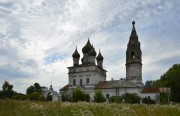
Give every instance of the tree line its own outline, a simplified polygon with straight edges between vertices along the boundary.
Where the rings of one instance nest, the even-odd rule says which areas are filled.
[[[170,101],[176,102],[180,102],[180,64],[174,64],[169,70],[160,77],[161,78],[157,80],[153,80],[147,81],[146,80],[145,87],[152,88],[150,87],[164,88],[162,87],[166,88],[170,88],[170,95],[168,96],[169,95],[165,93],[161,93],[161,99],[160,97],[161,102],[166,102],[169,96]]]
[[[0,92],[0,99],[9,99],[24,100],[45,100],[45,99],[42,94],[42,90],[43,86],[42,88],[39,83],[34,83],[34,85],[29,86],[26,90],[26,94],[19,93],[13,90],[13,85],[12,85],[7,81],[6,80],[2,86],[2,90]]]
[[[166,87],[171,89],[170,97],[165,93],[161,93],[160,98],[160,103],[167,102],[168,96],[170,100],[171,101],[176,102],[180,102],[180,64],[174,64],[169,70],[160,77],[161,78],[157,80],[153,80],[147,81],[146,80],[145,87],[150,88],[156,87],[159,88]],[[7,81],[5,81],[2,86],[2,90],[0,90],[0,99],[8,99],[27,100],[52,100],[52,96],[48,96],[47,99],[44,98],[42,94],[43,91],[42,90],[46,87],[40,86],[40,84],[39,83],[35,83],[27,88],[26,90],[26,94],[19,93],[13,90],[13,85],[12,85]],[[90,99],[89,95],[77,88],[72,92],[72,96],[62,93],[61,97],[62,101],[71,101],[75,102],[80,101],[89,101]],[[139,99],[136,95],[132,95],[126,94],[125,95],[118,97],[114,96],[108,99],[113,102],[122,101],[122,99],[128,98],[126,101],[130,98],[136,98],[137,100]],[[94,98],[95,102],[104,102],[105,100],[105,98],[104,97],[100,91],[97,91],[95,94]],[[150,98],[145,98],[144,101],[149,101],[153,103]]]

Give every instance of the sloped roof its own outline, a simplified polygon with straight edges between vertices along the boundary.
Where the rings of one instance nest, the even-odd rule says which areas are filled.
[[[159,93],[159,91],[160,93],[159,88],[143,88],[143,89],[141,93]]]
[[[71,86],[69,84],[65,85],[62,89],[61,87],[60,91],[64,91],[69,90],[67,89]]]
[[[112,81],[102,81],[97,84],[95,88],[96,89],[103,89],[118,88],[136,88],[141,87],[132,82],[125,80],[114,80]]]

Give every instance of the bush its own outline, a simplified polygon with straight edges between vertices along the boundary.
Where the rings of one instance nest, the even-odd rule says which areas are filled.
[[[105,98],[101,91],[97,91],[95,94],[94,99],[95,102],[100,103],[105,102]]]
[[[61,101],[64,101],[62,102],[67,101],[72,101],[72,99],[70,95],[65,93],[64,91],[61,95]]]
[[[14,93],[14,96],[13,94],[12,99],[21,100],[26,100],[27,99],[26,95],[19,93]]]
[[[111,103],[115,102],[118,103],[122,102],[122,97],[120,96],[113,96],[109,98],[109,102],[113,102]]]
[[[142,102],[146,104],[155,104],[156,103],[154,99],[153,101],[150,97],[146,97],[142,99]]]
[[[28,99],[33,100],[45,100],[45,99],[42,95],[42,94],[38,92],[33,92],[35,93],[28,94],[27,97]]]
[[[77,88],[73,90],[72,95],[72,101],[74,102],[83,101],[87,101],[87,103],[90,99],[90,98],[89,94],[87,94],[82,91],[78,88]]]
[[[125,101],[125,103],[139,103],[141,98],[135,93],[134,94],[128,93],[126,93],[122,95],[122,99],[126,100]]]

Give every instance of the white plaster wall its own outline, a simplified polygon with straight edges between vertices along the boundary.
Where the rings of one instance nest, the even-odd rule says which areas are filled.
[[[92,85],[96,84],[101,81],[105,81],[106,79],[105,75],[101,74],[101,72],[99,71],[102,71],[95,66],[90,66],[88,67],[79,67],[72,69],[70,69],[69,80],[69,84],[72,85],[73,85],[73,79],[76,79],[76,85],[80,85],[80,79],[82,79],[83,85],[86,85],[86,79],[89,78],[89,84],[94,84]]]
[[[103,94],[105,98],[107,93],[108,95],[109,93],[109,97],[114,96],[118,95],[116,96],[122,96],[122,94],[129,93],[137,93],[140,97],[140,93],[141,89],[137,88],[118,88],[120,89],[115,90],[117,89],[99,89]],[[97,89],[96,91],[98,91]]]
[[[117,93],[119,97],[120,96],[121,96],[126,93],[137,93],[139,97],[140,96],[142,98],[150,96],[149,97],[154,100],[156,99],[156,97],[160,94],[158,93],[141,93],[141,89],[139,88],[122,88],[118,89],[118,91],[120,93]],[[116,89],[100,89],[98,90],[102,91],[103,94],[106,98],[106,94],[109,94],[110,98],[112,96],[116,96]]]
[[[72,85],[73,85],[73,79],[76,79],[76,85],[80,85],[80,80],[81,78],[83,83],[81,84],[86,85],[86,79],[89,78],[89,84],[96,84],[101,81],[105,81],[105,79],[99,74],[95,72],[86,72],[88,73],[75,74],[69,75],[69,84]]]
[[[149,96],[151,99],[156,100],[156,97],[159,96],[159,93],[142,93],[140,94],[142,99],[143,98],[144,98]]]

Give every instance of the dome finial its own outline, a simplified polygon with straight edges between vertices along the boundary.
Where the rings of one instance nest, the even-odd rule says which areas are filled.
[[[133,19],[132,23],[133,27],[132,28],[132,32],[136,31],[135,26],[135,21]]]
[[[135,21],[134,20],[132,21],[133,27],[135,25]]]

